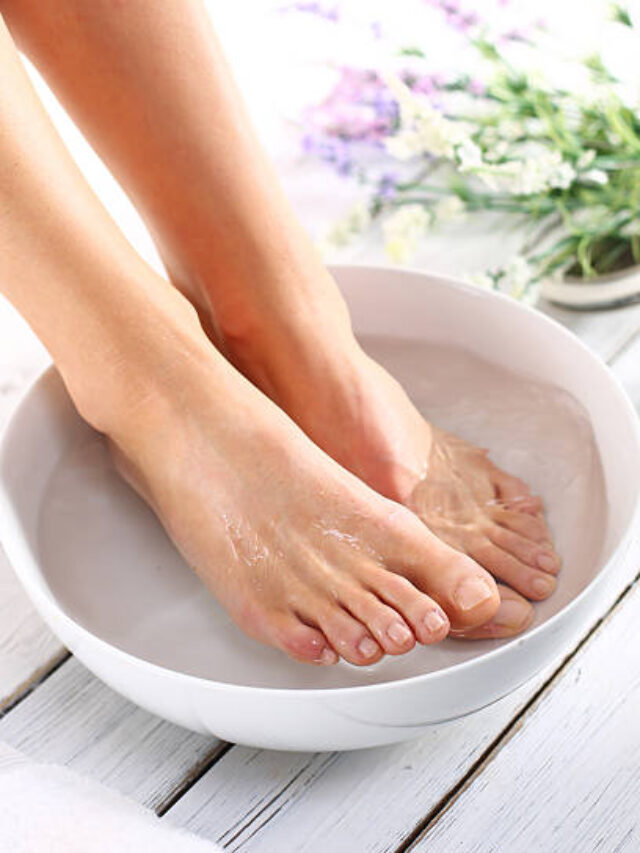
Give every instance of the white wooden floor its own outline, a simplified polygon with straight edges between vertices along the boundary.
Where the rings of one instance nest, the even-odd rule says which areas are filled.
[[[298,754],[271,752],[231,745],[185,731],[140,710],[103,685],[61,647],[35,615],[4,559],[0,556],[0,739],[38,759],[66,764],[113,787],[228,850],[258,853],[348,853],[416,850],[431,853],[473,852],[568,851],[640,851],[640,582],[620,592],[620,598],[565,660],[497,704],[465,719],[433,728],[424,738],[406,744],[354,753]],[[580,314],[547,309],[580,336],[610,364],[640,409],[640,305],[615,311]],[[4,420],[22,387],[42,365],[45,357],[6,305],[0,305],[0,340],[12,350],[0,366],[0,422]]]

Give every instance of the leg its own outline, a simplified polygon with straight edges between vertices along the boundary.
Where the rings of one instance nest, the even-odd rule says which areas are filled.
[[[189,303],[135,254],[89,190],[42,111],[0,17],[0,65],[4,84],[0,91],[0,286],[48,347],[79,410],[93,426],[107,435],[123,473],[153,506],[186,559],[245,631],[305,662],[332,663],[340,656],[356,664],[372,664],[386,652],[400,655],[419,642],[439,642],[453,628],[472,627],[488,621],[499,605],[495,585],[485,570],[435,537],[407,510],[377,494],[323,453],[273,404],[231,366],[208,342]]]
[[[407,503],[439,438],[411,404],[403,391],[382,369],[367,358],[354,340],[343,300],[283,196],[275,176],[250,127],[204,9],[198,0],[182,2],[139,0],[121,8],[106,0],[68,0],[61,6],[51,0],[3,0],[10,23],[24,49],[32,55],[138,205],[155,236],[173,282],[190,297],[208,319],[208,331],[228,358],[288,413],[318,445],[384,495]],[[552,591],[554,579],[520,558],[539,551],[518,539],[518,555],[509,555],[502,544],[486,547],[488,532],[501,524],[479,511],[475,555],[490,570],[530,597],[540,598]],[[494,471],[487,464],[483,471],[488,487],[494,488]],[[457,538],[452,544],[466,551],[469,544]],[[421,517],[431,525],[435,520],[425,511]],[[500,474],[515,489],[520,485]],[[469,474],[478,480],[478,466]]]

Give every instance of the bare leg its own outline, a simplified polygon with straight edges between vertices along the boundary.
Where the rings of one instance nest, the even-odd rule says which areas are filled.
[[[449,630],[479,625],[493,616],[499,603],[495,584],[484,570],[430,533],[410,511],[379,495],[320,451],[279,408],[246,380],[210,345],[189,302],[148,268],[133,251],[87,187],[49,123],[25,75],[10,38],[0,18],[0,252],[2,259],[0,286],[48,347],[81,414],[108,437],[123,473],[150,502],[184,556],[245,631],[303,661],[333,663],[339,655],[356,664],[374,663],[384,653],[401,654],[418,642],[438,642]]]
[[[465,520],[474,515],[473,526],[450,518],[444,526],[430,509],[421,477],[431,458],[450,459],[458,443],[433,429],[413,407],[402,389],[376,364],[366,357],[354,340],[343,300],[284,198],[272,168],[256,140],[202,5],[199,1],[137,0],[122,6],[106,0],[86,4],[80,0],[4,0],[8,19],[22,46],[34,58],[138,205],[154,234],[173,282],[197,305],[212,338],[227,357],[276,402],[331,456],[387,497],[407,503],[454,546],[469,554],[529,598],[544,598],[553,591],[558,563],[541,516],[525,485],[494,468],[479,452],[465,454]],[[475,498],[490,491],[495,498],[508,498],[513,506],[489,509]],[[450,477],[456,500],[462,495]],[[526,520],[516,509],[530,509]]]

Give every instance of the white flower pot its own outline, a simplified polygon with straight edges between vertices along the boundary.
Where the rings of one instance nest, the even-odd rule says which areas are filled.
[[[614,307],[640,300],[640,264],[586,281],[568,276],[560,281],[549,279],[543,282],[541,288],[541,295],[549,301],[564,307],[582,310]]]

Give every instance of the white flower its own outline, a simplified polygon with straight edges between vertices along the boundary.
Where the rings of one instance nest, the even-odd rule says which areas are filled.
[[[432,221],[432,215],[422,206],[418,204],[413,204],[401,207],[383,222],[382,227],[386,253],[396,263],[406,262],[416,249],[419,240],[427,231]]]
[[[489,162],[496,162],[505,157],[509,150],[509,143],[503,139],[494,144],[491,148],[485,155],[485,159]]]
[[[455,152],[458,160],[460,171],[464,172],[473,170],[482,165],[482,151],[478,145],[468,138],[456,146]]]
[[[534,137],[543,135],[546,129],[544,122],[540,119],[535,117],[524,118],[522,122],[523,131],[527,137]]]
[[[486,273],[476,272],[478,273],[466,274],[465,279],[468,283],[481,288],[490,290],[494,289],[495,282],[493,278]]]
[[[576,172],[572,165],[566,161],[562,160],[561,155],[557,152],[552,152],[557,155],[557,163],[553,164],[549,163],[549,168],[547,176],[547,181],[550,188],[556,188],[567,189],[572,183],[576,176]]]
[[[465,123],[449,120],[440,112],[434,108],[425,96],[413,93],[397,76],[387,75],[386,81],[398,103],[400,111],[400,129],[396,134],[384,141],[388,152],[397,159],[404,160],[427,154],[437,157],[453,158],[456,145],[462,143],[468,135],[468,127]]]
[[[424,143],[420,135],[413,131],[401,131],[394,136],[388,137],[385,141],[385,146],[389,154],[396,159],[403,161],[420,156],[425,153]]]
[[[511,259],[503,271],[500,281],[500,290],[507,293],[517,299],[523,299],[532,285],[533,279],[535,274],[533,268],[523,256],[517,255]]]
[[[524,135],[524,129],[522,124],[514,120],[506,120],[501,122],[496,126],[499,134],[502,139],[510,141],[514,141],[520,138]]]
[[[529,284],[525,291],[518,297],[520,301],[527,305],[534,306],[538,303],[541,293],[541,285],[539,281],[534,281],[529,283]]]
[[[368,205],[361,201],[353,205],[347,216],[347,220],[351,227],[352,231],[360,233],[366,229],[371,222],[371,214]]]
[[[584,170],[588,168],[596,157],[596,151],[593,149],[586,149],[580,156],[578,160],[576,165],[578,170]]]
[[[491,125],[486,126],[480,133],[480,141],[485,148],[490,148],[499,142],[499,137],[496,128]]]
[[[488,186],[494,190],[500,190],[517,195],[527,195],[540,193],[552,188],[560,188],[565,189],[570,186],[577,174],[572,165],[563,159],[558,151],[542,151],[541,153],[521,159],[514,159],[503,163],[495,164],[485,163],[482,167],[475,170]]]
[[[335,247],[343,247],[347,245],[371,223],[371,216],[367,205],[362,202],[358,202],[349,210],[347,214],[332,225],[323,241],[325,245],[325,254],[327,245],[331,245]]]
[[[433,213],[437,222],[445,222],[459,217],[465,211],[465,205],[458,196],[452,195],[440,199],[433,208]]]
[[[582,173],[580,176],[580,180],[585,181],[599,185],[605,185],[608,181],[608,175],[605,171],[598,169],[592,169]]]

